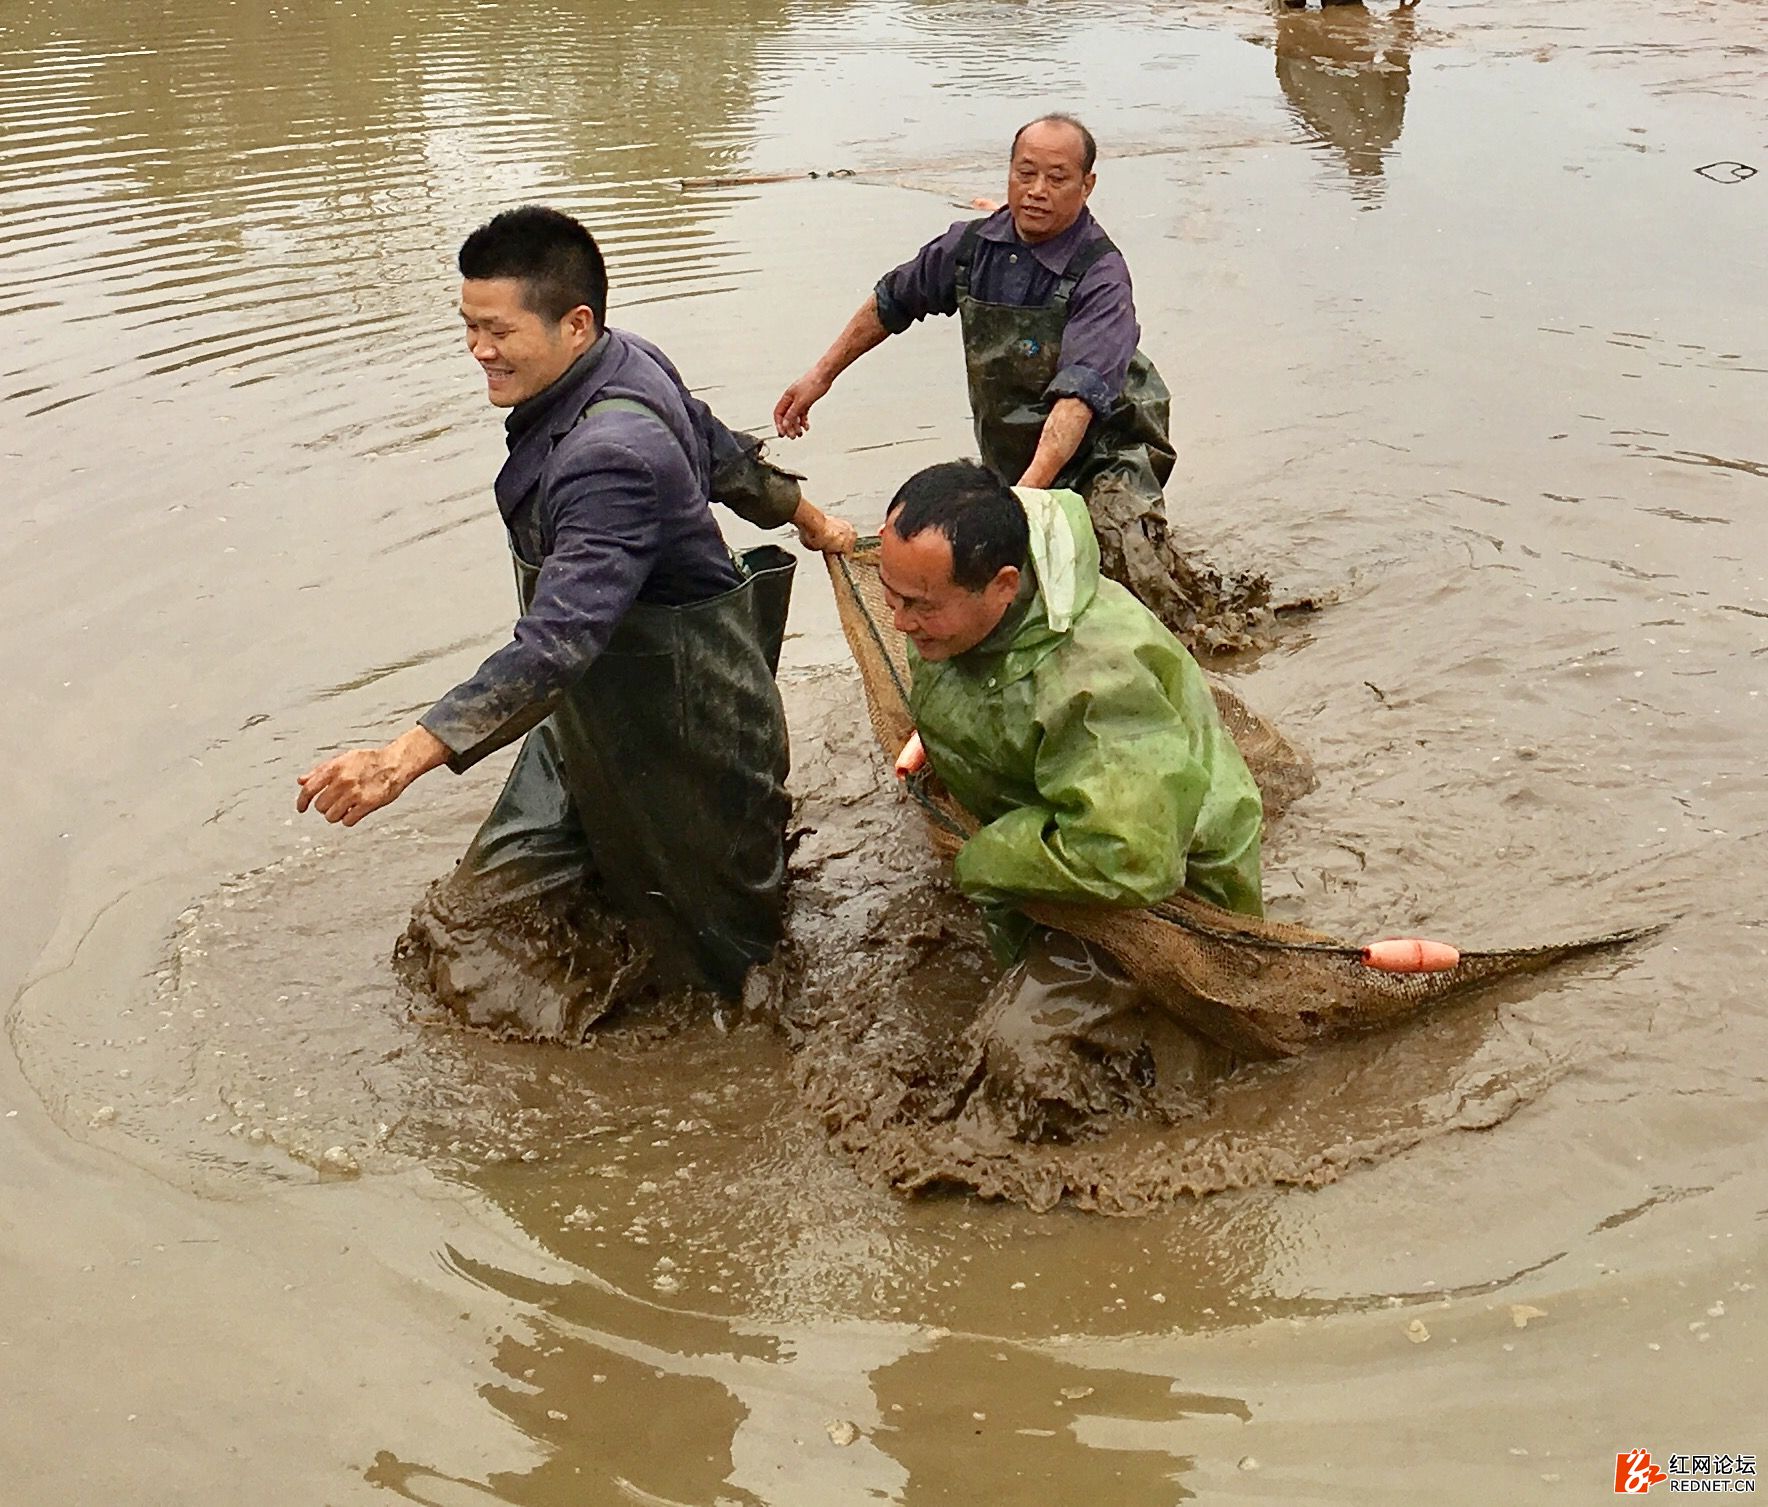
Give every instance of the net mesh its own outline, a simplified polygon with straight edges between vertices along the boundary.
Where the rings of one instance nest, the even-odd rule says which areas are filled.
[[[1462,952],[1455,968],[1429,973],[1391,973],[1366,965],[1361,947],[1293,923],[1239,916],[1180,893],[1146,910],[1027,902],[1022,908],[1033,920],[1097,943],[1111,953],[1147,994],[1193,1029],[1248,1057],[1289,1057],[1326,1038],[1382,1028],[1439,1001],[1497,980],[1635,941],[1649,928],[1523,948]],[[908,703],[909,671],[904,638],[893,628],[878,573],[876,541],[865,541],[849,556],[827,556],[843,631],[859,668],[873,730],[884,755],[893,760],[915,729]],[[1264,798],[1267,822],[1313,786],[1312,766],[1272,725],[1211,677],[1215,701]],[[936,850],[949,860],[977,825],[973,819],[923,773],[906,782]]]

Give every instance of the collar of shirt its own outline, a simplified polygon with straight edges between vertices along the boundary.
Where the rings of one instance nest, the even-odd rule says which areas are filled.
[[[590,400],[604,372],[604,362],[614,347],[614,333],[606,330],[550,387],[514,406],[504,420],[509,454],[494,483],[494,493],[506,523],[537,484],[559,436],[568,432]]]
[[[611,347],[611,332],[604,328],[593,345],[586,350],[547,388],[512,407],[505,420],[506,435],[511,450],[529,433],[544,427],[550,428],[555,436],[568,430],[581,411],[581,406],[572,408],[573,401],[587,384],[586,378],[601,364]]]
[[[1040,264],[1053,274],[1062,274],[1075,253],[1098,233],[1096,223],[1089,210],[1083,206],[1079,216],[1071,226],[1051,239],[1035,244],[1024,243],[1014,224],[1010,209],[1004,207],[988,217],[979,233],[982,239],[997,243],[1021,246],[1030,251]]]
[[[1015,596],[998,622],[985,638],[957,658],[972,668],[1003,655],[1012,648],[1014,640],[1037,601],[1039,586],[1034,566],[1028,557],[1021,570],[1020,582]]]

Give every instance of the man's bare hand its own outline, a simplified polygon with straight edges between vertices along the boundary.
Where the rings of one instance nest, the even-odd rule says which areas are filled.
[[[889,333],[878,315],[875,295],[868,295],[826,352],[804,375],[786,389],[776,405],[773,415],[777,433],[782,437],[795,439],[808,432],[810,408],[829,391],[835,380],[855,360],[884,341]]]
[[[827,554],[847,554],[854,548],[858,537],[856,527],[846,520],[828,515],[805,501],[792,521],[805,548]]]
[[[828,554],[849,554],[857,543],[858,536],[856,527],[847,520],[825,515],[821,528],[811,534],[800,532],[800,539],[806,548]]]
[[[798,438],[807,432],[809,425],[809,412],[813,405],[829,391],[833,383],[814,368],[786,389],[776,405],[773,415],[777,433],[785,438]]]
[[[382,748],[350,751],[326,759],[298,778],[297,811],[303,813],[311,806],[329,822],[353,826],[365,816],[393,802],[417,777],[447,761],[448,747],[421,726]]]

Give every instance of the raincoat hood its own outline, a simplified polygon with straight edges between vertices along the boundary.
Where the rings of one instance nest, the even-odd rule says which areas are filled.
[[[1071,633],[1075,623],[1094,601],[1100,585],[1100,550],[1083,499],[1072,491],[1013,488],[1026,514],[1029,531],[1029,571],[1035,591],[1022,607],[1016,605],[982,642],[953,661],[974,670],[986,666],[997,683],[1020,679],[1031,671]]]
[[[1048,626],[1057,633],[1066,633],[1096,595],[1100,576],[1100,548],[1082,497],[1071,490],[1050,491],[1016,486],[1013,490],[1027,516],[1030,538],[1030,554],[1038,579],[1039,594]]]

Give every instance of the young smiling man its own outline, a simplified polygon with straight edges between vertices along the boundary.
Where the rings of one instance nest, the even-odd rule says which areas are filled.
[[[959,221],[882,279],[822,357],[781,395],[773,415],[778,434],[794,439],[808,430],[810,411],[852,362],[929,314],[959,315],[976,439],[983,462],[1009,485],[1075,490],[1087,500],[1107,576],[1129,585],[1170,627],[1189,627],[1200,604],[1188,601],[1174,578],[1189,579],[1167,545],[1163,489],[1176,457],[1168,434],[1170,397],[1158,372],[1137,347],[1140,334],[1127,262],[1086,206],[1095,183],[1096,143],[1087,128],[1072,116],[1052,113],[1024,125],[1012,140],[1006,205],[983,219]]]
[[[505,410],[509,455],[494,485],[519,580],[521,614],[509,642],[388,746],[336,754],[301,776],[297,808],[351,826],[443,763],[458,772],[526,734],[506,787],[450,885],[487,903],[527,900],[587,881],[649,946],[657,979],[738,993],[747,967],[771,954],[780,925],[787,758],[786,726],[774,680],[792,572],[791,556],[772,546],[733,556],[708,507],[714,498],[762,527],[793,523],[809,548],[845,550],[854,533],[801,498],[796,480],[761,461],[758,441],[732,433],[688,389],[656,347],[606,325],[607,275],[594,237],[571,217],[531,205],[496,216],[462,244],[460,307],[468,352],[482,370],[490,403]]]

